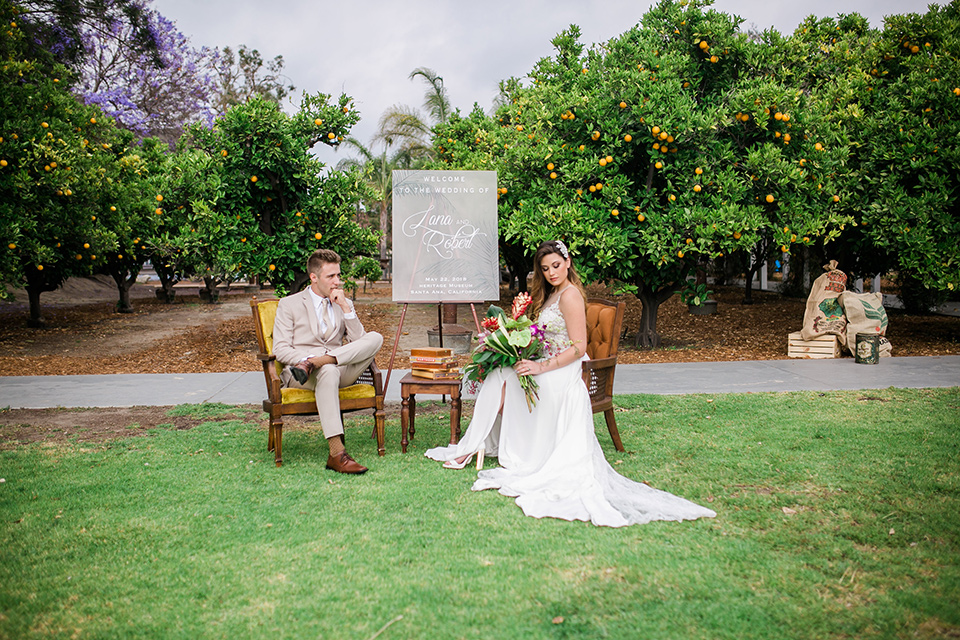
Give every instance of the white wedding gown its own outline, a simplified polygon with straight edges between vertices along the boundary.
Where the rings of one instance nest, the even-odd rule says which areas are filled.
[[[516,373],[513,368],[501,368],[489,373],[477,396],[472,420],[459,444],[430,449],[424,454],[433,460],[448,461],[484,449],[487,455],[497,456],[501,467],[480,472],[472,490],[498,489],[501,494],[513,497],[526,515],[538,518],[545,517],[589,521],[596,525],[616,527],[659,520],[682,520],[716,516],[715,512],[684,499],[621,476],[606,461],[595,433],[589,396],[581,376],[581,364],[579,360],[564,367],[538,375],[539,399],[530,413]],[[539,321],[550,344],[559,345],[549,356],[571,344],[558,301],[542,310]],[[502,416],[498,415],[502,390],[505,386]]]

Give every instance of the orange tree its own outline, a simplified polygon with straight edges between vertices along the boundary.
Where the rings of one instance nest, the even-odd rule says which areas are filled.
[[[5,24],[0,45],[0,229],[4,244],[0,258],[0,281],[26,288],[30,305],[29,324],[42,327],[39,298],[42,292],[54,290],[69,276],[88,274],[107,263],[107,255],[116,249],[116,239],[109,220],[101,219],[119,181],[124,179],[121,165],[128,152],[132,136],[119,130],[95,108],[82,105],[66,88],[68,78],[66,68],[49,61],[42,63],[28,56],[13,6],[1,3],[0,17]]]
[[[97,270],[107,273],[113,278],[118,290],[117,311],[123,313],[133,312],[129,293],[144,263],[151,255],[149,244],[156,234],[159,222],[155,209],[157,202],[153,183],[159,170],[163,167],[168,146],[154,138],[148,138],[136,147],[127,147],[114,158],[115,174],[101,189],[95,224],[106,248],[103,252],[103,261],[97,264]],[[124,133],[125,138],[133,138],[130,134]]]
[[[305,95],[296,114],[288,116],[276,104],[258,96],[230,108],[211,130],[194,126],[171,163],[179,168],[171,172],[163,194],[178,213],[177,232],[168,237],[167,259],[177,259],[182,268],[206,280],[210,291],[219,282],[243,276],[270,280],[280,290],[299,288],[306,281],[305,262],[311,252],[320,247],[335,249],[349,262],[356,256],[371,254],[375,250],[376,234],[361,229],[355,220],[356,205],[368,194],[358,171],[322,173],[325,166],[309,153],[317,142],[337,146],[359,118],[349,97],[343,94],[336,103],[324,94]]]
[[[855,111],[863,116],[846,120],[852,145],[857,149],[857,227],[850,228],[845,238],[855,254],[884,257],[883,263],[872,265],[874,271],[896,270],[900,281],[901,296],[907,306],[921,311],[960,286],[960,247],[955,239],[960,235],[960,145],[956,144],[960,136],[960,3],[955,0],[942,8],[933,4],[927,13],[887,17],[885,28],[861,53],[861,82],[854,93],[835,82],[827,83],[847,112]]]
[[[637,344],[657,347],[656,312],[701,262],[763,244],[789,251],[794,244],[835,237],[846,218],[831,203],[836,188],[830,179],[846,154],[838,133],[814,106],[804,91],[785,86],[777,77],[780,61],[769,52],[779,36],[767,33],[770,43],[752,42],[738,31],[739,19],[707,8],[710,2],[662,2],[643,16],[640,24],[603,45],[587,49],[579,43],[579,29],[572,27],[555,38],[556,56],[541,60],[531,73],[528,87],[513,79],[503,83],[504,103],[497,113],[495,134],[478,125],[472,131],[461,122],[437,128],[436,144],[448,166],[476,165],[484,152],[500,174],[500,237],[522,245],[528,253],[543,240],[565,238],[576,256],[578,266],[587,280],[614,279],[636,293],[643,306]]]

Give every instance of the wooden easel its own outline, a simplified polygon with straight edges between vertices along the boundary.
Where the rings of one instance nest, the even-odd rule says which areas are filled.
[[[407,310],[410,303],[404,302],[398,327],[392,349],[386,379],[384,385],[384,394],[386,395],[395,360],[396,353],[398,348],[400,336],[401,336]],[[443,302],[437,301],[439,337],[440,345],[443,348],[443,311],[442,313]],[[481,329],[476,312],[475,305],[478,302],[469,302],[471,309],[477,332],[480,333]]]

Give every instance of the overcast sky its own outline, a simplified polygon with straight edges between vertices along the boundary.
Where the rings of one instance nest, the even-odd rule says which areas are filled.
[[[420,0],[271,0],[154,0],[152,6],[167,18],[173,20],[195,48],[245,45],[258,49],[265,59],[283,55],[290,84],[296,85],[297,103],[301,92],[321,92],[337,96],[343,91],[354,98],[363,118],[351,133],[368,144],[381,114],[394,103],[421,107],[426,84],[408,80],[409,73],[422,65],[433,69],[442,77],[454,107],[467,114],[475,102],[489,111],[500,80],[513,76],[523,77],[541,57],[552,55],[551,39],[572,23],[580,26],[584,45],[604,42],[634,26],[652,3],[647,1],[607,0],[602,2],[578,0],[489,0],[475,3]],[[807,15],[834,17],[841,13],[859,13],[879,28],[885,15],[927,11],[928,2],[920,0],[716,0],[714,8],[744,18],[744,27],[773,28],[790,34]],[[333,165],[346,153],[318,152],[322,161]]]

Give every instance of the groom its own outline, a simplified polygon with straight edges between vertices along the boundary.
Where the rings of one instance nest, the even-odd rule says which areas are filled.
[[[280,374],[284,387],[314,389],[320,422],[330,450],[326,467],[342,473],[361,474],[368,470],[347,454],[343,437],[344,430],[340,413],[339,388],[352,385],[373,360],[384,340],[379,333],[365,331],[351,303],[342,290],[340,256],[332,250],[318,249],[308,258],[307,269],[311,284],[306,290],[283,298],[278,304],[274,328],[274,352],[278,360],[286,366]]]

